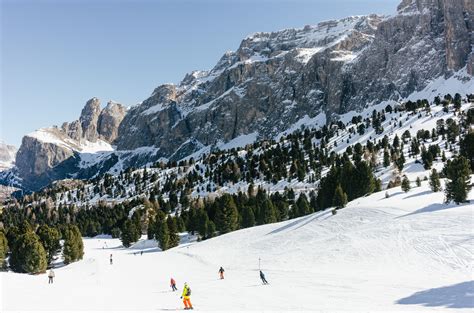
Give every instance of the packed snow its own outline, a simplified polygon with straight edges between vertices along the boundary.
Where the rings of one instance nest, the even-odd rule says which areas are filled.
[[[198,242],[182,233],[182,245],[162,253],[152,241],[143,240],[126,250],[117,238],[101,237],[84,239],[85,255],[82,261],[65,266],[57,266],[55,282],[49,286],[46,274],[34,275],[1,273],[1,311],[35,310],[62,311],[71,310],[132,311],[175,311],[183,308],[180,298],[183,283],[187,282],[192,290],[191,300],[196,310],[204,311],[322,311],[326,312],[347,311],[399,311],[472,312],[474,300],[473,260],[474,254],[474,204],[443,204],[444,194],[430,192],[427,182],[405,194],[398,188],[390,189],[386,198],[385,191],[354,200],[334,215],[328,210],[293,220],[241,230],[212,239]],[[262,285],[258,273],[259,265],[266,275],[269,285]],[[176,279],[179,290],[173,293],[168,283],[171,277]],[[220,265],[226,270],[224,280],[217,279]],[[109,254],[113,254],[113,265],[109,264]],[[472,191],[469,199],[474,200]]]

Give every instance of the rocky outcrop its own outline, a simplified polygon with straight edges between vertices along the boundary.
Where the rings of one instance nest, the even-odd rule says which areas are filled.
[[[101,111],[97,121],[97,131],[100,138],[110,143],[114,142],[117,137],[118,133],[118,128],[124,117],[126,113],[126,108],[120,104],[110,101],[109,101],[106,107]]]
[[[1,141],[0,142],[0,171],[7,169],[13,166],[14,163],[17,150],[15,146],[11,145],[9,145]]]
[[[399,14],[386,18],[374,15],[348,18],[337,21],[330,21],[298,29],[291,29],[270,33],[257,33],[243,40],[237,52],[227,52],[211,71],[189,73],[178,86],[166,85],[157,88],[149,99],[131,110],[119,128],[119,135],[116,142],[119,149],[131,149],[153,145],[160,149],[160,156],[175,158],[194,152],[202,147],[228,141],[242,134],[258,133],[260,137],[273,137],[307,115],[311,117],[324,112],[328,118],[337,118],[337,114],[360,109],[368,105],[386,100],[399,100],[424,87],[433,79],[441,76],[448,77],[465,66],[472,75],[474,36],[473,22],[474,16],[473,1],[431,0],[403,0],[399,7]]]
[[[70,123],[64,123],[60,128],[56,127],[43,128],[24,136],[16,157],[15,175],[21,178],[23,187],[34,190],[45,186],[55,179],[60,179],[76,174],[80,169],[78,162],[80,153],[90,153],[113,150],[110,145],[116,138],[119,125],[126,113],[126,109],[120,104],[111,101],[104,109],[100,109],[100,102],[96,97],[87,102],[82,111],[79,119]]]

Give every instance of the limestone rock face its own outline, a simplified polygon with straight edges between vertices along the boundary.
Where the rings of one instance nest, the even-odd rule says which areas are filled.
[[[15,160],[16,152],[17,154],[17,149],[14,145],[9,145],[1,141],[0,142],[0,171],[7,169],[13,166]]]
[[[78,156],[85,152],[89,153],[103,150],[108,151],[112,149],[110,145],[116,138],[119,125],[126,113],[125,107],[115,102],[109,102],[105,108],[101,109],[100,102],[96,97],[87,102],[81,113],[80,118],[70,123],[64,123],[60,128],[56,127],[43,128],[23,137],[22,143],[16,155],[15,174],[22,179],[24,187],[34,190],[45,186],[55,179],[60,179],[77,174],[73,171],[80,169],[74,169],[67,163],[77,163]]]
[[[441,76],[447,77],[464,68],[472,75],[474,58],[472,48],[474,44],[474,1],[464,0],[403,0],[398,9],[398,14],[391,17],[383,17],[375,15],[351,17],[336,21],[323,22],[318,25],[269,33],[256,33],[244,39],[236,52],[227,52],[212,70],[192,72],[186,76],[179,85],[164,85],[157,88],[151,97],[129,111],[119,128],[119,134],[116,142],[119,149],[132,149],[152,145],[160,149],[160,156],[178,158],[195,151],[202,147],[228,141],[240,135],[257,132],[260,138],[273,137],[307,115],[313,117],[320,113],[325,113],[328,119],[337,118],[337,114],[360,109],[370,104],[388,100],[398,100],[424,88],[430,81]]]
[[[109,101],[107,105],[100,113],[97,123],[97,131],[100,138],[112,144],[117,137],[118,132],[118,128],[124,117],[126,113],[126,108],[120,104],[110,101]]]

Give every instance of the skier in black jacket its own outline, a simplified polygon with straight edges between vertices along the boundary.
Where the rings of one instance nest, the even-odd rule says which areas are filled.
[[[260,277],[263,283],[264,284],[268,284],[268,282],[265,277],[264,273],[260,270]]]

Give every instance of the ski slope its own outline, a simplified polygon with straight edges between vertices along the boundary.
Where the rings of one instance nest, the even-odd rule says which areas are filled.
[[[56,269],[56,282],[48,286],[46,274],[32,275],[1,273],[1,311],[43,310],[48,311],[175,311],[183,308],[179,295],[184,282],[188,282],[192,290],[191,300],[198,311],[356,311],[401,311],[472,312],[474,307],[474,204],[456,206],[443,204],[444,194],[430,192],[427,181],[420,187],[415,187],[406,194],[397,187],[389,190],[390,197],[385,199],[385,191],[355,200],[335,215],[328,210],[285,222],[246,229],[201,242],[190,241],[183,234],[183,245],[163,253],[150,241],[142,240],[129,249],[122,248],[119,240],[101,237],[85,239],[85,255],[82,261]],[[259,259],[270,285],[262,285],[258,275]],[[171,276],[177,280],[179,292],[170,292],[169,281]],[[218,270],[221,265],[226,271],[224,280],[218,280]],[[114,265],[109,264],[109,253],[113,253]],[[133,254],[144,250],[143,255]],[[474,200],[474,191],[469,198]]]

